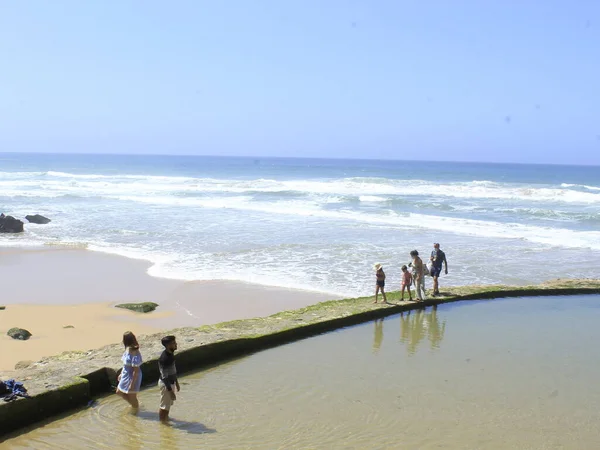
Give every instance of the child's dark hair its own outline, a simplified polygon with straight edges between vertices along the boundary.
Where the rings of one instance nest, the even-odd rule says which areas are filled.
[[[170,335],[163,337],[161,340],[161,344],[165,347],[166,347],[170,344],[176,340],[175,336],[171,335]]]
[[[135,336],[132,332],[128,331],[123,334],[123,341],[122,339],[123,345],[127,348],[139,348],[136,337]]]
[[[401,268],[402,272],[403,271],[407,270],[407,266],[405,265],[404,264]]]
[[[418,256],[419,254],[417,250],[414,250],[410,252],[410,255],[414,257],[414,256]]]

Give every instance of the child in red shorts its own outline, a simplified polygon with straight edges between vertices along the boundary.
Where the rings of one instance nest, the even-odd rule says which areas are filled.
[[[402,270],[402,274],[401,297],[401,301],[404,301],[404,295],[405,289],[408,289],[409,301],[412,301],[412,296],[410,287],[412,283],[412,275],[408,270],[407,266],[403,265],[401,269]]]

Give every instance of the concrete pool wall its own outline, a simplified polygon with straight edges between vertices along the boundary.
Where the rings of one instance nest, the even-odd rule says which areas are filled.
[[[168,331],[163,334],[176,334],[181,349],[177,354],[178,373],[183,374],[234,358],[312,336],[406,311],[457,301],[483,300],[513,297],[556,296],[591,294],[600,294],[600,280],[556,280],[532,286],[465,286],[445,289],[443,296],[420,303],[406,302],[390,305],[372,303],[373,297],[366,297],[325,302],[297,310],[287,311],[263,318],[241,320],[194,328],[185,328]],[[95,397],[111,392],[114,388],[120,365],[121,346],[117,344],[85,352],[70,352],[44,359],[14,373],[14,377],[24,382],[32,396],[26,399],[0,403],[0,436],[45,420],[51,419],[84,406]],[[147,358],[142,367],[144,385],[155,384],[158,378],[158,368],[157,359],[161,349],[160,341],[161,334],[139,337],[140,344]],[[388,293],[389,301],[399,301],[399,292]]]

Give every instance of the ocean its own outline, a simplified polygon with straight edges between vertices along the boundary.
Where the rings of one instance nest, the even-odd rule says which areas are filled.
[[[26,224],[26,232],[20,235],[0,234],[0,246],[22,247],[64,245],[151,261],[151,276],[188,280],[234,280],[353,296],[371,294],[374,288],[373,263],[383,262],[389,290],[400,287],[400,266],[410,261],[409,252],[415,248],[428,257],[434,241],[440,243],[448,258],[449,274],[441,277],[441,286],[477,283],[531,283],[559,277],[600,278],[600,167],[398,161],[180,156],[30,154],[0,153],[0,211],[18,218],[37,213],[53,219],[49,225]]]

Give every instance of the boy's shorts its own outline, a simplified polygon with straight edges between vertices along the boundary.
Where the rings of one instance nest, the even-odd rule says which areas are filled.
[[[160,409],[162,410],[169,411],[173,403],[173,400],[170,392],[162,381],[159,381],[160,393],[161,394],[160,401]]]

